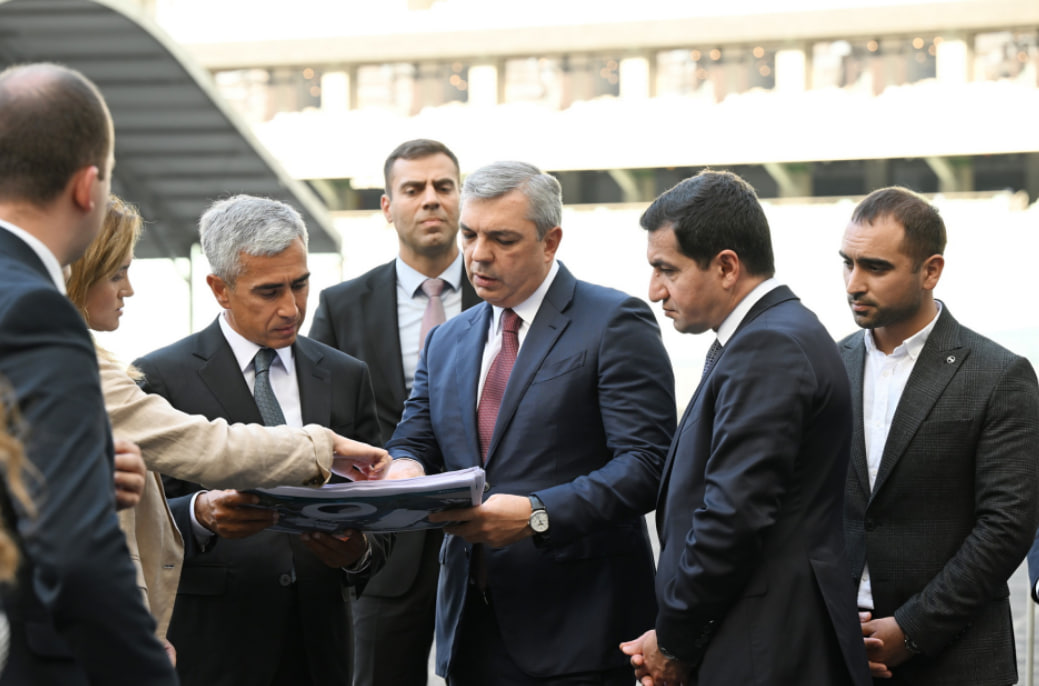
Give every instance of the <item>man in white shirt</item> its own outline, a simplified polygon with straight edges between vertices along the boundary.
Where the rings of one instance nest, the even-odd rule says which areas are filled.
[[[204,491],[200,485],[167,478],[164,483],[174,517],[185,536],[185,561],[168,636],[178,651],[178,672],[185,686],[255,684],[295,686],[349,683],[352,676],[349,588],[382,565],[388,542],[382,537],[355,535],[346,540],[319,533],[300,536],[262,531],[273,523],[271,513],[242,506],[256,502],[256,496],[232,491]],[[206,281],[224,311],[208,328],[137,360],[145,390],[162,395],[180,411],[236,422],[294,425],[319,424],[349,438],[378,444],[379,432],[367,366],[344,353],[298,335],[305,313],[309,281],[306,228],[298,212],[282,202],[242,195],[215,202],[200,220],[201,245],[212,270]]]
[[[419,138],[401,143],[387,158],[384,165],[385,191],[381,199],[382,212],[398,234],[398,257],[362,275],[322,291],[309,336],[367,362],[371,372],[382,435],[387,440],[398,423],[413,382],[421,348],[430,329],[480,302],[464,271],[458,241],[460,174],[456,156],[443,142]],[[372,578],[354,605],[355,637],[355,686],[421,686],[427,683],[429,653],[432,640],[442,530],[399,533],[386,566]]]
[[[1032,543],[1039,517],[1036,447],[1039,442],[1039,387],[1029,362],[959,324],[933,294],[944,268],[945,226],[936,208],[910,190],[894,187],[874,191],[855,208],[841,245],[847,296],[855,322],[866,331],[848,336],[839,344],[852,386],[855,420],[845,499],[847,553],[858,592],[862,629],[873,676],[904,684],[944,686],[1001,686],[1018,681],[1007,582]]]

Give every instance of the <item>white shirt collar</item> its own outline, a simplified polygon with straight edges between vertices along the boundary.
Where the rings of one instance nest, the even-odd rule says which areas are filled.
[[[553,259],[549,272],[537,289],[523,302],[511,308],[521,318],[521,325],[531,325],[545,297],[559,270],[559,264],[557,260]],[[501,315],[504,309],[498,306],[493,306],[492,331],[499,331]]]
[[[397,281],[406,292],[414,296],[428,277],[413,268],[398,256],[395,261]],[[460,289],[463,276],[462,257],[461,250],[452,262],[438,277],[446,281],[455,292]]]
[[[765,280],[759,284],[738,303],[717,329],[717,338],[720,345],[725,346],[748,313],[757,302],[768,293],[781,285],[774,277]]]
[[[65,276],[60,263],[57,258],[44,243],[30,233],[8,222],[0,220],[0,227],[7,230],[25,242],[39,257],[57,288],[62,294],[66,294]]]
[[[890,352],[892,356],[907,354],[914,363],[920,354],[936,324],[942,310],[942,305],[941,301],[936,300],[937,312],[931,321],[922,329],[905,340]],[[867,354],[873,354],[881,352],[875,342],[872,329],[865,329],[864,338]]]
[[[225,310],[218,318],[219,323],[222,333],[229,344],[242,372],[249,368],[257,352],[263,347],[245,338],[234,329],[227,320],[227,314]],[[288,346],[275,349],[278,358],[281,362],[284,369],[292,369],[292,346]]]

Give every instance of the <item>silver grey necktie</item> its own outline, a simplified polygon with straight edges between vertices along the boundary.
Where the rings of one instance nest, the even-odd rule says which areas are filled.
[[[264,423],[269,426],[285,425],[285,419],[281,408],[273,391],[269,377],[270,366],[276,354],[274,350],[266,347],[260,349],[256,354],[253,361],[255,370],[254,397]]]
[[[426,294],[428,299],[421,323],[419,347],[421,351],[429,332],[433,327],[446,321],[445,311],[441,295],[446,285],[446,280],[438,279],[426,279],[420,286],[421,290]]]
[[[701,378],[705,378],[713,368],[722,350],[722,346],[716,338],[710,347],[706,356],[703,370]]]

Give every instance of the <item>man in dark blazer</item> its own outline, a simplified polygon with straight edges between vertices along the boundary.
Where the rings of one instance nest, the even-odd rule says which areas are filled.
[[[642,514],[650,510],[675,417],[673,378],[654,318],[644,302],[617,291],[579,281],[554,258],[562,235],[560,186],[554,178],[525,163],[499,162],[472,172],[464,183],[460,224],[467,274],[483,303],[434,328],[427,338],[402,420],[387,447],[395,459],[391,472],[419,462],[429,473],[484,465],[488,484],[483,505],[432,516],[450,522],[443,546],[437,604],[437,671],[453,686],[497,684],[631,684],[631,672],[615,645],[653,617],[652,555]]]
[[[322,291],[309,336],[366,362],[371,372],[382,437],[390,437],[399,421],[413,381],[423,337],[423,318],[430,308],[440,307],[441,321],[481,302],[466,278],[457,241],[460,181],[457,158],[443,143],[420,138],[402,143],[389,155],[384,166],[385,192],[380,202],[387,221],[393,223],[399,239],[399,257],[360,276]],[[429,653],[433,638],[439,550],[444,536],[440,528],[425,531],[397,534],[392,553],[383,569],[373,576],[353,606],[355,637],[355,686],[421,686],[427,682]],[[421,288],[428,279],[442,279],[442,294],[432,299]]]
[[[175,519],[185,535],[185,561],[168,636],[178,651],[178,670],[183,683],[210,686],[217,684],[349,684],[352,676],[349,585],[382,562],[384,539],[356,534],[345,541],[322,534],[299,536],[261,531],[274,521],[269,513],[242,507],[257,497],[232,491],[200,491],[199,485],[168,479],[165,485]],[[182,411],[230,421],[324,425],[345,436],[368,442],[380,441],[368,371],[363,363],[325,345],[296,335],[304,317],[307,292],[306,230],[298,212],[281,202],[247,196],[237,196],[215,203],[200,220],[201,243],[213,272],[206,279],[224,312],[210,327],[137,360],[147,391],[160,394]],[[261,351],[274,351],[267,382],[261,384],[257,369]],[[280,417],[273,418],[261,395],[261,385],[274,394]]]
[[[728,172],[705,172],[680,183],[655,200],[639,221],[649,233],[647,257],[653,269],[649,292],[681,333],[717,332],[700,384],[691,399],[670,448],[657,502],[657,524],[661,545],[656,584],[658,608],[654,628],[623,646],[642,682],[712,686],[743,684],[869,684],[869,676],[843,553],[841,489],[846,474],[851,428],[849,385],[834,342],[812,312],[776,279],[768,222],[751,186]]]
[[[846,547],[864,615],[862,627],[875,676],[893,676],[894,684],[998,686],[1017,683],[1015,649],[1007,582],[1032,544],[1038,516],[1036,447],[1039,443],[1039,387],[1029,362],[959,324],[933,294],[944,267],[945,227],[937,209],[912,192],[898,187],[877,190],[857,205],[840,245],[848,300],[856,323],[867,331],[846,337],[839,345],[851,380],[855,415],[851,463],[845,493]]]
[[[79,73],[56,65],[36,64],[0,71],[0,265],[0,374],[4,391],[0,402],[21,417],[4,428],[22,439],[31,470],[21,474],[33,507],[10,495],[8,474],[0,494],[4,525],[12,530],[21,558],[17,578],[3,587],[2,605],[10,627],[6,669],[0,670],[0,685],[76,686],[88,684],[176,684],[173,668],[154,635],[155,624],[142,602],[126,543],[118,525],[113,496],[113,440],[101,393],[95,350],[82,318],[65,297],[62,267],[79,258],[100,230],[108,198],[113,162],[114,135],[108,110],[99,91]]]

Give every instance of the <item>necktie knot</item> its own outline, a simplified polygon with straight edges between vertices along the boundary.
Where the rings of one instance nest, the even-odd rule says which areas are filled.
[[[420,288],[429,298],[438,297],[443,293],[446,286],[446,283],[444,279],[437,278],[433,279],[427,279],[422,282]]]
[[[511,309],[504,309],[502,317],[502,326],[503,332],[514,334],[518,334],[522,321],[518,315]]]
[[[721,352],[723,347],[716,338],[710,347],[706,355],[702,377],[706,377],[708,373],[712,370]]]
[[[262,347],[256,354],[254,358],[254,363],[255,373],[258,374],[268,372],[276,354],[276,353],[272,348]]]

